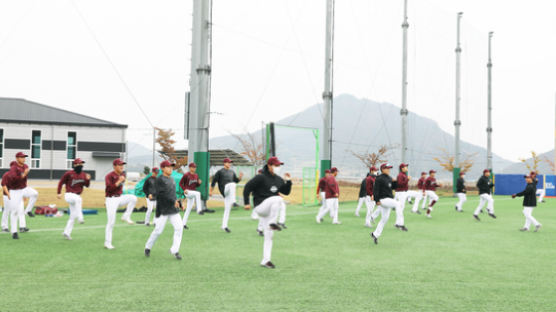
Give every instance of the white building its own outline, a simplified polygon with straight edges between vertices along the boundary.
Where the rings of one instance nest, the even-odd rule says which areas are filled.
[[[18,98],[0,98],[0,174],[8,171],[10,162],[14,160],[17,152],[22,151],[29,154],[27,162],[31,168],[29,179],[59,179],[64,172],[70,169],[73,159],[80,158],[86,162],[85,166],[86,172],[90,173],[94,180],[102,180],[106,174],[112,170],[112,162],[116,157],[125,159],[126,145],[126,134],[127,126],[71,112]]]

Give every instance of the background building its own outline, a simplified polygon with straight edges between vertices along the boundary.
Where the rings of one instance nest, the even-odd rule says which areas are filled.
[[[15,155],[19,150],[28,153],[29,157],[27,162],[31,169],[29,177],[33,179],[58,179],[67,170],[71,168],[72,161],[78,157],[86,162],[86,170],[94,180],[102,180],[106,174],[112,170],[112,162],[114,158],[126,158],[126,135],[127,125],[119,124],[83,115],[18,98],[0,98],[0,173],[7,171],[11,161],[15,160]]]

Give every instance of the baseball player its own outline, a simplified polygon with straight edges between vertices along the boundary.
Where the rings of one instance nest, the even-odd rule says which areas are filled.
[[[287,229],[287,227],[285,223],[286,219],[286,202],[282,200],[281,208],[279,214],[278,225],[283,229]],[[258,232],[259,236],[264,236],[264,226],[262,220],[258,217],[257,213],[253,210],[251,216],[252,219],[256,220],[258,219],[259,221],[257,229],[257,234]],[[263,169],[259,169],[261,170],[258,170],[258,174],[262,174],[263,173]]]
[[[19,239],[17,228],[19,216],[24,213],[23,208],[23,197],[24,181],[28,172],[28,168],[24,173],[24,175],[20,175],[13,167],[2,179],[2,186],[4,198],[4,204],[10,216],[11,233],[13,239]]]
[[[546,192],[544,188],[538,188],[538,181],[537,172],[533,171],[531,171],[530,175],[532,178],[536,188],[536,196],[539,196],[538,202],[544,203],[545,202],[544,199]]]
[[[421,174],[421,178],[418,180],[418,184],[417,185],[422,194],[422,200],[423,200],[422,204],[421,209],[426,209],[426,204],[428,200],[428,198],[426,195],[425,183],[427,179],[427,174],[426,172],[422,172]],[[420,213],[418,212],[417,212],[418,214]]]
[[[127,206],[124,214],[122,220],[130,224],[135,224],[130,220],[130,216],[137,202],[137,196],[129,194],[122,195],[123,189],[123,185],[125,182],[126,178],[124,170],[125,162],[120,159],[115,159],[113,162],[113,171],[107,174],[105,178],[105,182],[106,186],[105,191],[105,201],[107,216],[107,223],[105,233],[105,240],[104,247],[107,249],[114,249],[112,242],[112,233],[115,222],[117,209],[121,206]]]
[[[184,174],[179,184],[182,190],[187,201],[187,208],[185,211],[183,219],[183,228],[188,229],[187,223],[189,215],[195,203],[197,213],[201,215],[203,214],[202,206],[201,201],[201,193],[195,189],[202,184],[202,180],[198,176],[196,172],[197,165],[193,162],[188,165],[189,171],[185,174]]]
[[[318,214],[325,210],[326,206],[326,199],[325,188],[326,180],[329,176],[330,174],[330,170],[326,168],[325,172],[325,176],[320,179],[317,188],[317,196],[321,201],[321,206],[320,206]]]
[[[527,185],[524,191],[512,195],[512,198],[519,197],[523,196],[523,213],[525,217],[525,223],[524,227],[519,230],[521,231],[528,231],[530,227],[531,223],[535,226],[534,232],[537,232],[542,226],[532,215],[533,210],[536,206],[537,202],[536,197],[537,185],[532,175],[528,175],[524,177],[526,181]]]
[[[243,195],[245,207],[246,210],[251,209],[250,202],[250,194],[253,194],[254,209],[262,222],[264,234],[263,255],[261,266],[268,268],[274,269],[275,265],[271,261],[271,256],[274,231],[280,231],[281,229],[277,222],[277,218],[282,205],[283,199],[279,194],[290,195],[292,184],[290,175],[286,173],[283,180],[279,175],[281,167],[284,164],[276,157],[270,157],[263,169],[263,173],[255,176],[245,185]]]
[[[26,227],[25,215],[31,217],[35,216],[32,211],[36,202],[38,198],[38,192],[34,189],[28,186],[27,187],[27,182],[28,172],[24,178],[21,182],[24,186],[23,197],[24,199],[28,199],[28,203],[24,211],[24,214],[20,214],[20,225],[22,224],[25,229]],[[16,155],[16,161],[11,162],[10,167],[15,169],[18,175],[23,175],[24,172],[29,170],[28,166],[25,162],[28,155],[22,152],[18,152]]]
[[[330,169],[330,175],[326,178],[325,183],[325,200],[326,204],[325,209],[318,214],[316,218],[316,223],[321,223],[326,213],[330,212],[333,220],[332,224],[342,224],[338,219],[338,202],[339,192],[340,192],[338,183],[335,178],[338,173],[338,168],[334,167]]]
[[[408,164],[402,163],[399,167],[400,171],[396,179],[395,196],[395,200],[399,201],[399,209],[395,209],[396,214],[396,218],[395,227],[403,231],[408,231],[404,224],[404,212],[405,206],[407,199],[407,193],[409,189],[409,180],[412,178],[407,175],[408,169]]]
[[[376,203],[374,199],[374,193],[373,195],[374,186],[377,175],[377,171],[378,171],[376,167],[372,166],[370,169],[370,175],[367,176],[365,184],[366,184],[366,189],[367,199],[369,204],[367,206],[367,212],[365,220],[365,226],[370,228],[371,227],[372,227],[371,223],[373,220],[372,216],[374,211],[373,211],[376,205]]]
[[[170,253],[178,260],[182,260],[182,257],[179,253],[183,231],[183,224],[179,212],[180,203],[177,199],[175,180],[171,176],[175,165],[164,159],[160,165],[163,174],[156,178],[155,184],[157,205],[155,227],[146,243],[144,253],[146,257],[150,257],[150,252],[157,239],[163,231],[168,220],[174,228],[173,242],[170,251]]]
[[[439,184],[437,184],[435,176],[436,172],[435,170],[430,170],[429,173],[429,177],[426,179],[425,184],[425,191],[426,197],[428,197],[430,201],[426,214],[427,218],[431,218],[431,213],[435,204],[439,199],[438,195],[436,193],[436,188],[442,186]]]
[[[61,192],[62,190],[62,186],[65,185],[66,191],[64,197],[65,201],[69,204],[69,208],[70,216],[65,229],[62,234],[68,240],[72,240],[71,233],[76,219],[82,224],[84,223],[84,219],[82,211],[82,201],[81,194],[83,191],[83,187],[89,187],[91,176],[83,171],[83,166],[85,162],[79,158],[76,158],[73,162],[73,170],[67,171],[61,178],[58,184],[57,191],[58,200],[62,198]]]
[[[407,195],[408,203],[413,206],[411,212],[414,213],[421,214],[421,213],[418,209],[419,203],[423,197],[423,192],[422,188],[426,179],[426,174],[427,173],[423,172],[421,174],[421,178],[419,179],[417,184],[418,190],[409,190],[407,191]]]
[[[157,177],[159,173],[159,168],[153,166],[151,176],[147,179],[145,181],[143,185],[143,191],[146,197],[147,207],[147,211],[146,211],[144,224],[147,226],[150,226],[150,221],[152,212],[156,207],[156,191],[155,182]]]
[[[459,177],[457,181],[456,188],[456,195],[459,199],[458,202],[455,207],[456,211],[460,212],[464,212],[462,208],[467,199],[466,194],[465,177],[465,172],[460,172]]]
[[[487,207],[488,215],[492,217],[492,218],[496,218],[494,211],[494,201],[491,193],[494,186],[490,179],[490,171],[487,169],[485,169],[482,176],[480,178],[477,183],[477,187],[479,191],[480,200],[479,204],[474,213],[474,217],[477,221],[481,221],[478,215],[482,210],[483,206],[487,203]]]
[[[216,172],[212,180],[209,196],[212,196],[216,184],[218,184],[219,191],[224,198],[224,211],[222,225],[222,229],[228,233],[232,232],[228,227],[228,223],[230,215],[230,212],[236,200],[236,187],[237,183],[239,183],[243,176],[243,173],[239,173],[239,179],[231,168],[232,160],[228,158],[225,158],[223,168]]]
[[[392,188],[397,188],[397,183],[389,176],[392,166],[386,163],[381,165],[381,174],[376,178],[373,191],[374,199],[381,212],[381,218],[374,232],[370,234],[375,244],[378,244],[378,239],[381,235],[385,225],[389,218],[390,213],[393,208],[397,210],[400,209],[400,203],[393,198]]]
[[[360,185],[360,187],[359,198],[357,208],[356,206],[355,216],[359,217],[360,216],[359,212],[362,205],[365,204],[368,209],[369,203],[367,199],[367,195],[366,184],[367,178],[370,174],[370,171],[362,181]]]

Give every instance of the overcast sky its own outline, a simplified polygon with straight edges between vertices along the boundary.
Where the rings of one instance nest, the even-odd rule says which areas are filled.
[[[151,133],[147,122],[94,39],[95,36],[152,122],[155,126],[176,128],[178,137],[183,137],[184,94],[189,86],[192,1],[84,0],[50,0],[0,0],[0,96],[22,98],[129,125],[129,139],[149,146]],[[488,31],[494,30],[493,49],[493,148],[495,153],[514,161],[534,150],[542,153],[554,147],[554,108],[556,85],[556,2],[549,0],[511,1],[489,0],[409,0],[409,110],[437,121],[443,129],[453,134],[455,91],[455,47],[456,13],[462,10],[462,139],[486,147],[486,71]],[[211,136],[260,128],[262,121],[273,121],[297,112],[321,101],[323,85],[325,0],[214,0],[212,105]],[[400,105],[401,81],[402,0],[337,0],[335,16],[335,94],[348,93],[358,97]],[[91,33],[78,14],[79,10],[93,31]]]

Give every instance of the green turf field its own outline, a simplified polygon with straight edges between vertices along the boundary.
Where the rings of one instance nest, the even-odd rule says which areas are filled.
[[[28,222],[32,232],[21,234],[21,240],[14,240],[5,233],[0,235],[0,311],[556,311],[556,200],[549,199],[534,210],[534,215],[544,226],[539,233],[517,231],[525,222],[521,210],[521,199],[495,198],[496,221],[483,214],[481,224],[472,219],[472,212],[479,199],[471,196],[462,213],[454,212],[454,198],[441,198],[430,220],[421,215],[406,213],[407,234],[395,229],[392,215],[377,246],[372,243],[363,218],[353,216],[355,203],[341,204],[340,215],[341,225],[332,225],[329,218],[322,224],[315,224],[315,215],[318,208],[288,207],[288,229],[275,234],[273,261],[278,267],[274,270],[261,268],[262,238],[255,234],[256,222],[249,219],[250,211],[234,210],[230,222],[231,235],[220,231],[221,209],[214,215],[191,216],[188,230],[184,231],[181,253],[184,259],[178,262],[168,252],[171,242],[172,227],[169,223],[148,259],[143,256],[144,245],[152,229],[141,225],[128,225],[118,220],[114,233],[114,250],[103,250],[105,215],[85,216],[86,224],[74,227],[73,241],[63,240],[61,233],[67,218],[36,217]],[[144,214],[133,214],[132,219],[141,220]]]

